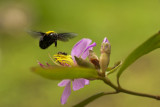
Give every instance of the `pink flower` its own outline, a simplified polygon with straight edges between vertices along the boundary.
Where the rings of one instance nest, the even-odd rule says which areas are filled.
[[[88,57],[90,61],[95,67],[98,71],[97,72],[103,76],[107,75],[106,72],[109,62],[110,58],[111,46],[107,38],[105,37],[102,43],[101,48],[101,55],[99,60],[98,58],[94,52],[92,50],[95,45],[96,47],[96,43],[91,44],[92,40],[85,38],[76,43],[72,49],[71,54],[72,55],[68,55],[64,52],[59,52],[52,57],[57,61],[55,61],[53,60],[49,54],[49,56],[54,63],[58,66],[66,66],[68,67],[77,66],[77,64],[75,60],[75,56],[77,57],[81,57],[82,59],[86,59]],[[88,85],[90,81],[86,79],[82,78],[77,78],[79,79],[72,79],[74,80],[66,79],[61,81],[58,85],[58,86],[63,87],[65,87],[61,97],[61,104],[65,104],[67,101],[67,100],[71,93],[71,81],[73,88],[72,86],[73,91],[74,91],[78,90],[82,88],[86,85]],[[51,66],[47,63],[44,65],[39,62],[38,61],[39,65],[43,68],[47,68]],[[109,71],[108,75],[110,73]]]
[[[84,38],[84,39],[81,40],[75,44],[71,52],[72,58],[74,62],[75,63],[76,63],[74,57],[75,56],[83,58],[81,59],[86,59],[89,54],[89,50],[92,50],[95,45],[96,47],[96,43],[95,42],[92,44],[91,45],[92,40]],[[71,93],[71,80],[68,79],[64,80],[63,80],[57,85],[61,87],[65,86],[65,88],[62,95],[61,100],[61,104],[65,104],[66,103],[68,98]],[[75,91],[80,89],[84,87],[84,86],[89,84],[89,80],[81,78],[77,79],[74,79],[72,83],[73,87],[74,92]]]

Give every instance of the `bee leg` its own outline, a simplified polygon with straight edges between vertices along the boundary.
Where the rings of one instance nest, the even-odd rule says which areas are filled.
[[[57,47],[57,41],[55,41],[55,47]]]

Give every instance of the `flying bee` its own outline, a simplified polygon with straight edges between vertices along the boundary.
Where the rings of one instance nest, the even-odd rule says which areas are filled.
[[[74,33],[57,33],[53,31],[49,31],[45,32],[46,33],[40,32],[30,31],[29,33],[35,37],[35,36],[39,36],[40,38],[39,43],[39,47],[42,49],[46,49],[47,48],[54,43],[55,45],[56,48],[57,46],[57,40],[65,42],[68,41],[76,36],[78,35]]]

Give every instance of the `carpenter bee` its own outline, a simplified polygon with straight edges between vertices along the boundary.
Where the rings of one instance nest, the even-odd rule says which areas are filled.
[[[35,36],[39,36],[40,38],[39,43],[39,47],[42,49],[46,49],[47,48],[54,43],[55,45],[56,48],[57,46],[57,40],[59,40],[65,42],[69,40],[70,39],[74,38],[74,37],[78,35],[74,33],[57,33],[53,31],[48,31],[44,33],[42,32],[29,31],[28,33],[29,33],[35,37]]]

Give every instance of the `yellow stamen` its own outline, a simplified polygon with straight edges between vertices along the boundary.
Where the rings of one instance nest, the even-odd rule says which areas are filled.
[[[53,60],[50,54],[48,54],[50,58],[53,63],[59,66],[63,66]]]
[[[47,35],[51,33],[55,33],[55,31],[47,31],[46,33]]]
[[[53,58],[57,61],[55,62],[59,62],[61,65],[66,66],[73,66],[74,64],[73,60],[71,55],[70,55],[56,54],[54,56],[53,54]]]

